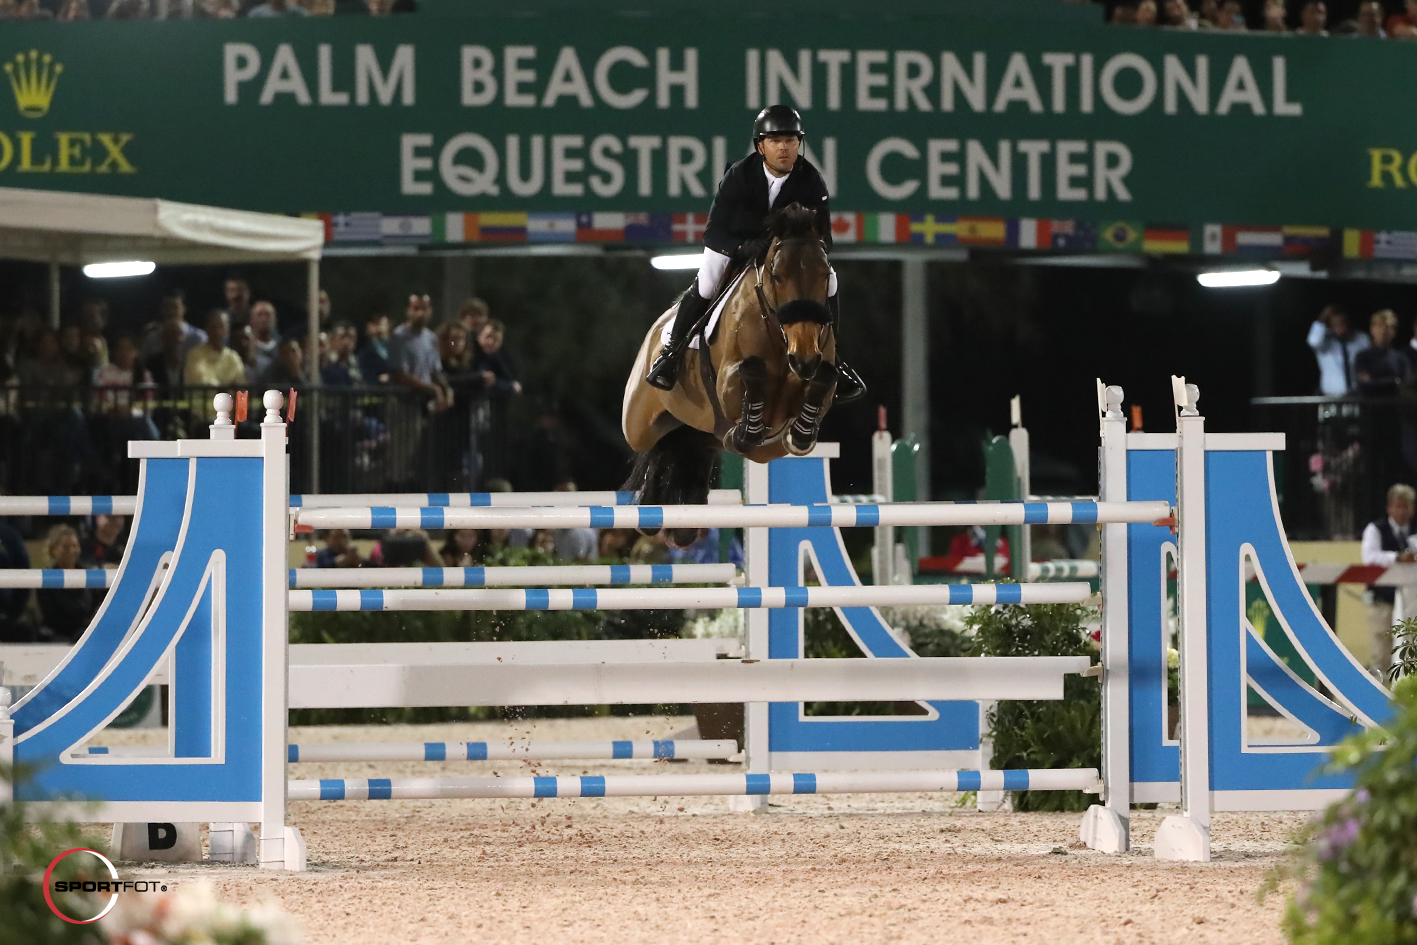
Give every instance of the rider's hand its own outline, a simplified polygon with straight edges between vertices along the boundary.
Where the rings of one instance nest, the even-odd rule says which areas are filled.
[[[740,259],[749,263],[756,263],[764,257],[771,243],[770,238],[763,237],[746,241],[739,246],[737,254]]]

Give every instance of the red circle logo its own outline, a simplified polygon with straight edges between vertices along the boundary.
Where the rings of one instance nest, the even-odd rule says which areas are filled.
[[[113,864],[107,857],[95,850],[87,848],[74,848],[61,853],[52,860],[44,874],[43,883],[44,896],[47,903],[56,916],[72,924],[90,924],[98,921],[108,914],[116,904],[118,897],[116,892],[112,893],[109,902],[97,915],[87,919],[76,919],[66,915],[58,909],[51,895],[51,881],[54,870],[58,863],[70,855],[81,853],[91,854],[104,864],[115,884],[118,880],[118,874]]]

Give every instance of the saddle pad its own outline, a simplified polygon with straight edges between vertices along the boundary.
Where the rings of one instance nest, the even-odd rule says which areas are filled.
[[[749,267],[741,271],[725,291],[721,292],[711,311],[703,333],[706,338],[712,339],[722,312],[728,300],[733,294],[737,286],[753,268]],[[662,330],[661,345],[668,345],[672,333],[673,319],[668,319]],[[700,348],[700,336],[696,333],[690,340],[688,347],[695,349]]]

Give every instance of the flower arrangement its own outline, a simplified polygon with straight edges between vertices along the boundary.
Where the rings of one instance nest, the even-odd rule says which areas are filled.
[[[299,945],[300,929],[294,919],[272,904],[263,904],[247,910],[219,901],[209,883],[195,882],[181,885],[164,895],[127,894],[120,897],[116,907],[98,923],[112,945]]]

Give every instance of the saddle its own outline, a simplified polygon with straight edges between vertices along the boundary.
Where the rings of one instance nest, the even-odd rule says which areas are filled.
[[[700,339],[705,339],[704,344],[712,342],[719,318],[728,298],[739,280],[749,268],[748,262],[735,259],[725,271],[718,290],[709,302],[701,319],[691,327],[687,337],[686,348],[697,349],[703,346]],[[664,326],[661,335],[661,345],[668,345],[671,336],[673,319]]]

